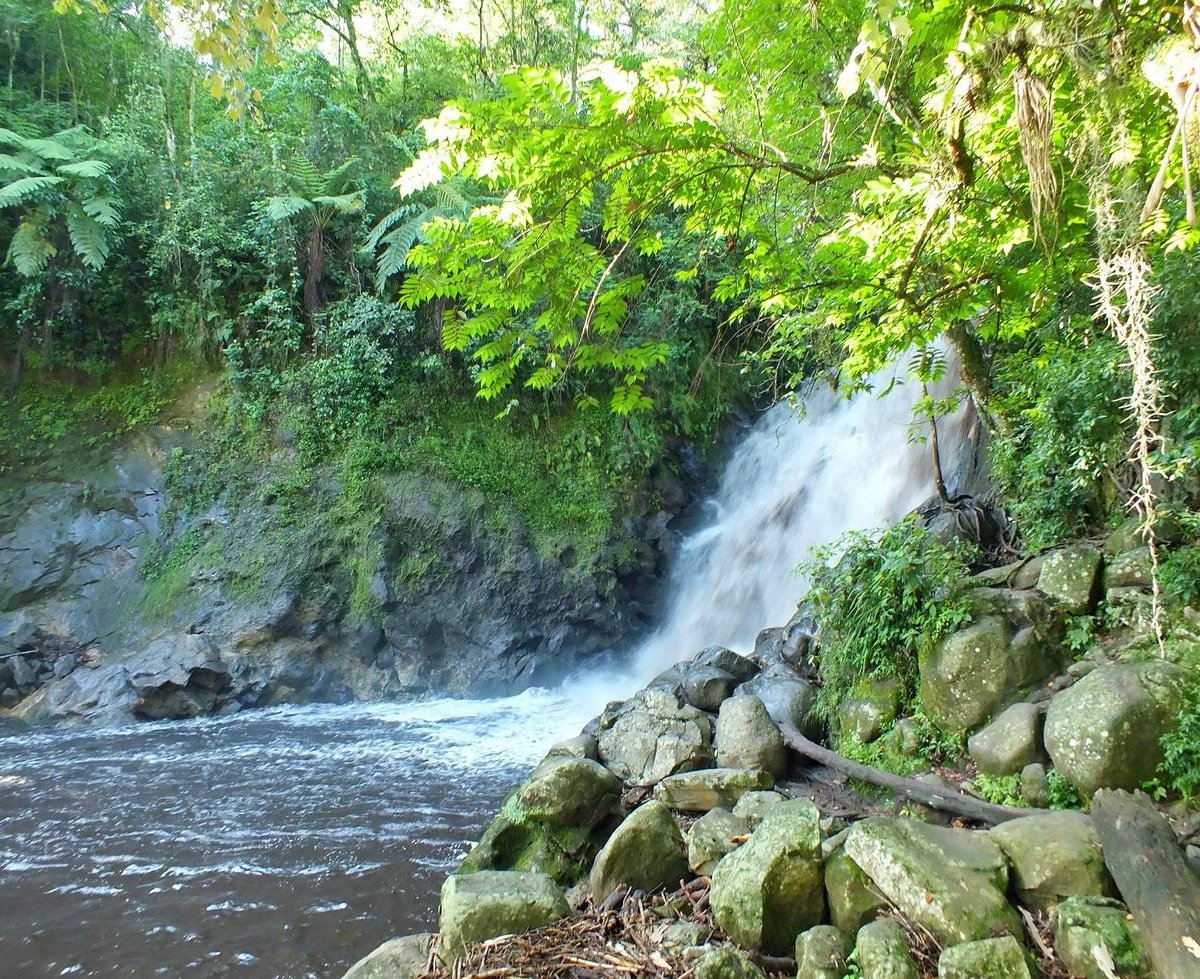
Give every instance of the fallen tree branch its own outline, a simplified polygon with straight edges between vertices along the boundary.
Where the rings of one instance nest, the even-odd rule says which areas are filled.
[[[1145,794],[1101,789],[1093,798],[1092,817],[1101,841],[1105,863],[1137,923],[1159,979],[1191,979],[1200,974],[1200,882],[1186,860],[1169,825]]]
[[[836,769],[856,779],[885,789],[900,797],[969,819],[995,824],[1021,817],[1042,813],[1046,810],[1009,807],[981,801],[955,789],[947,787],[943,789],[915,780],[895,775],[889,772],[851,760],[805,737],[792,725],[782,724],[778,726],[787,746],[801,756]]]

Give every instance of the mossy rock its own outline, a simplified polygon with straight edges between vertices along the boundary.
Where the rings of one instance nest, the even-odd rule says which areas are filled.
[[[1108,979],[1099,963],[1106,953],[1111,959],[1118,975],[1126,979],[1150,976],[1153,970],[1135,924],[1123,906],[1116,902],[1074,897],[1059,904],[1051,918],[1056,949],[1071,974],[1089,979]]]

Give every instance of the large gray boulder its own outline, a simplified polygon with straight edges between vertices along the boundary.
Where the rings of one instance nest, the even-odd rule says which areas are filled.
[[[1024,951],[1020,943],[1012,935],[960,944],[946,948],[940,956],[938,966],[938,979],[1033,979]]]
[[[748,792],[772,789],[775,780],[766,771],[735,768],[717,768],[668,776],[654,787],[654,797],[672,809],[696,812],[704,812],[719,807],[730,809]]]
[[[1055,551],[1044,560],[1038,579],[1038,589],[1057,602],[1062,609],[1069,614],[1077,615],[1089,612],[1093,609],[1099,596],[1102,556],[1097,548],[1087,544],[1071,546]]]
[[[483,871],[468,875],[451,875],[442,885],[439,924],[442,957],[449,963],[461,956],[468,945],[502,935],[520,933],[536,929],[568,915],[570,910],[562,890],[547,875],[512,871]]]
[[[584,876],[613,823],[622,815],[620,780],[605,767],[592,760],[568,755],[549,755],[507,800],[458,870],[461,874],[485,870],[514,870],[546,873],[562,885],[571,885]]]
[[[909,949],[906,934],[898,922],[890,917],[866,924],[858,932],[855,945],[855,956],[863,979],[920,979],[920,973]]]
[[[1184,669],[1171,663],[1158,661],[1133,664],[1115,664],[1099,667],[1053,698],[1050,704],[1044,731],[1045,745],[1056,769],[1087,799],[1099,788],[1133,789],[1153,777],[1164,756],[1158,740],[1176,723],[1187,675]]]
[[[760,672],[760,666],[751,659],[726,648],[718,646],[705,648],[696,655],[691,662],[698,666],[713,667],[731,675],[739,682],[745,682]]]
[[[406,936],[389,940],[355,963],[344,975],[342,979],[415,979],[425,973],[434,934],[425,933]]]
[[[990,835],[1011,862],[1014,885],[1020,902],[1027,907],[1046,911],[1067,897],[1116,896],[1115,886],[1104,864],[1098,834],[1089,816],[1081,812],[1065,811],[1041,814],[1015,819],[1001,824],[990,831]]]
[[[755,696],[763,703],[772,719],[778,724],[788,724],[811,736],[819,733],[819,725],[812,716],[817,697],[817,687],[791,668],[781,663],[769,667],[749,681],[741,684],[737,689],[736,693]]]
[[[1151,552],[1147,545],[1123,553],[1111,558],[1106,562],[1103,575],[1103,588],[1106,594],[1110,589],[1127,588],[1147,588],[1151,585],[1153,572]]]
[[[873,817],[852,825],[844,845],[846,853],[899,911],[928,929],[943,946],[1005,934],[1021,935],[1021,921],[1007,901],[1008,871],[1006,857],[986,833],[933,826],[910,819]]]
[[[1042,714],[1037,705],[1019,702],[1009,707],[984,728],[968,738],[968,753],[983,772],[999,776],[1017,773],[1027,765],[1042,760]]]
[[[761,701],[756,697],[740,694],[723,702],[718,716],[715,735],[717,764],[723,768],[739,768],[765,771],[776,777],[782,777],[787,772],[787,752],[780,732]]]
[[[747,821],[724,809],[716,808],[706,813],[694,822],[687,834],[688,865],[693,872],[706,876],[711,876],[722,858],[742,844],[751,832],[751,826]]]
[[[965,733],[983,724],[1022,690],[1040,682],[1055,671],[1058,664],[1057,653],[1037,628],[1030,626],[1014,631],[1008,618],[994,614],[985,616],[963,629],[955,631],[920,656],[920,700],[931,718],[947,730]]]
[[[779,804],[769,811],[748,842],[725,857],[716,866],[709,898],[715,920],[739,945],[780,956],[792,951],[795,937],[803,930],[823,922],[825,907],[821,867],[820,813],[809,799],[796,799]]]
[[[662,691],[652,690],[644,693],[638,701],[622,711],[598,737],[599,760],[627,784],[649,786],[672,774],[711,767],[714,760],[712,749],[712,724],[707,714],[689,705],[680,706],[676,699]]]
[[[591,871],[589,883],[593,898],[602,903],[619,885],[626,885],[633,889],[651,890],[661,887],[673,888],[690,875],[684,839],[668,808],[660,802],[651,800],[633,812],[616,830],[597,856]]]
[[[731,696],[738,681],[728,672],[712,666],[685,663],[680,665],[681,683],[685,698],[691,706],[707,711],[717,711],[722,703]]]

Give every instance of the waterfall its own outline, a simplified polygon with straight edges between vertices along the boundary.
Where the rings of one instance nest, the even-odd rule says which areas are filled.
[[[793,571],[813,547],[830,542],[846,531],[892,524],[934,494],[929,445],[911,442],[912,410],[921,395],[918,383],[896,383],[883,398],[868,391],[846,398],[823,386],[807,396],[803,415],[791,404],[779,403],[764,413],[732,454],[709,506],[712,519],[683,543],[667,591],[672,597],[663,623],[634,654],[633,677],[640,685],[675,663],[713,644],[749,652],[760,629],[788,622],[806,585]],[[964,427],[964,412],[941,422],[942,450],[948,473]],[[892,376],[883,373],[872,380],[874,389],[888,389]]]

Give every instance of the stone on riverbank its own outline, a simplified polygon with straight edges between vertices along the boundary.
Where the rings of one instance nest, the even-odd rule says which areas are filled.
[[[715,738],[717,763],[722,768],[737,768],[766,771],[775,777],[782,777],[787,772],[787,752],[780,732],[761,701],[757,697],[740,694],[725,701],[721,706],[716,725]],[[764,789],[771,786],[757,786]]]
[[[343,979],[416,979],[425,972],[431,944],[435,936],[429,933],[406,936],[389,940],[358,961],[344,974]]]
[[[598,755],[606,767],[629,785],[651,785],[672,774],[711,767],[714,759],[711,746],[712,726],[708,715],[689,705],[681,706],[667,691],[647,690],[635,702],[625,706],[608,727],[599,734]]]
[[[695,812],[704,812],[717,807],[732,808],[747,792],[772,789],[775,780],[766,771],[731,768],[718,768],[680,774],[667,777],[655,787],[654,798],[673,809]]]
[[[1037,585],[1039,590],[1057,602],[1067,614],[1076,615],[1087,613],[1093,609],[1098,598],[1102,557],[1098,549],[1090,545],[1083,544],[1065,547],[1050,554],[1043,562]]]
[[[1026,766],[1042,759],[1042,717],[1039,709],[1035,704],[1019,703],[1009,707],[985,727],[968,738],[968,753],[983,772],[999,776],[1017,773]]]
[[[823,922],[825,906],[820,853],[820,813],[809,799],[796,799],[774,806],[746,843],[720,861],[713,876],[710,902],[716,922],[741,946],[779,955],[792,951],[795,937],[803,930]]]
[[[1099,667],[1059,694],[1050,702],[1044,732],[1046,748],[1057,770],[1087,799],[1099,788],[1133,789],[1154,776],[1164,757],[1159,740],[1176,722],[1187,671],[1171,663],[1158,661],[1143,663],[1119,663]]]
[[[842,979],[846,971],[846,963],[850,948],[846,935],[837,928],[829,925],[819,925],[804,932],[797,938],[795,946],[795,958],[797,965],[797,979]]]
[[[696,966],[694,979],[765,979],[765,973],[743,953],[734,948],[726,946],[703,954]]]
[[[590,873],[590,887],[594,900],[601,902],[623,883],[633,889],[652,890],[659,887],[675,887],[688,876],[688,864],[683,837],[668,808],[660,802],[652,800],[634,811],[616,830],[597,856]]]
[[[1110,979],[1100,963],[1112,961],[1112,970],[1125,979],[1152,975],[1152,968],[1136,926],[1124,907],[1117,902],[1094,899],[1068,899],[1058,906],[1051,918],[1055,947],[1071,974],[1086,979]]]
[[[960,944],[946,948],[940,956],[938,967],[938,979],[1033,979],[1022,946],[1013,936],[1000,937]]]
[[[920,973],[908,947],[907,936],[898,922],[890,918],[885,918],[863,926],[858,932],[855,947],[855,956],[863,979],[920,979]]]
[[[691,870],[700,875],[711,876],[722,858],[727,854],[734,851],[752,830],[748,822],[724,809],[715,808],[701,816],[690,828],[687,835],[688,864]]]
[[[932,826],[909,819],[872,817],[852,825],[844,845],[846,854],[902,913],[927,928],[942,945],[978,940],[1003,934],[1021,934],[1020,918],[1007,901],[1008,864],[999,847],[986,833]]]
[[[863,925],[876,918],[878,914],[890,905],[871,880],[840,847],[825,861],[825,885],[831,920],[835,927],[849,934],[856,934]]]
[[[989,834],[1009,859],[1018,898],[1024,906],[1046,911],[1067,897],[1115,896],[1115,887],[1103,861],[1098,834],[1089,816],[1079,812],[1067,811],[1042,814],[1011,820],[992,829]]]
[[[536,929],[568,915],[570,910],[562,891],[548,875],[511,871],[483,871],[468,875],[452,875],[442,886],[439,928],[441,938],[440,953],[448,963],[460,957],[467,945],[502,935],[520,933]]]

